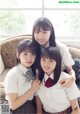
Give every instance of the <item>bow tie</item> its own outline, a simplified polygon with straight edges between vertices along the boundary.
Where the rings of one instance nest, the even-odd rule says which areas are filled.
[[[53,86],[54,84],[53,83],[53,79],[50,78],[50,77],[45,81],[44,82],[46,87],[48,88]]]
[[[34,74],[33,73],[31,68],[28,69],[28,70],[24,75],[28,81],[34,80],[35,78]]]

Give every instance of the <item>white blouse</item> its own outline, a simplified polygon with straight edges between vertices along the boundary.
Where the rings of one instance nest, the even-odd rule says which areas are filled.
[[[16,66],[11,69],[6,76],[4,80],[5,92],[7,93],[5,94],[10,93],[17,93],[19,97],[20,96],[23,95],[27,90],[31,88],[32,79],[31,81],[28,81],[24,75],[28,69],[23,66],[23,65],[20,64]],[[32,100],[34,95],[33,95],[27,100]],[[8,100],[7,97],[7,94],[6,96],[7,101]]]
[[[45,87],[44,84],[44,80],[45,80],[48,78],[46,77],[47,75],[44,76],[45,79],[43,79],[42,85],[39,90],[38,90],[36,95],[38,95],[43,105],[44,110],[47,112],[54,113],[62,111],[68,108],[69,106],[70,108],[70,100],[76,99],[76,98],[80,97],[80,92],[75,83],[73,83],[73,85],[69,88],[62,88],[59,82],[59,81],[53,86],[49,88]],[[71,75],[69,75],[64,72],[62,72],[59,80],[63,79],[69,76]]]

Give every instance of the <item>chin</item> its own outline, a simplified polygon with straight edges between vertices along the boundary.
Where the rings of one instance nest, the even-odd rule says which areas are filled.
[[[26,68],[28,68],[32,66],[33,65],[25,65]]]

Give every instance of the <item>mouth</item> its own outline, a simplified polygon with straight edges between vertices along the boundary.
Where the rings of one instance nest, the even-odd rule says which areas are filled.
[[[32,62],[25,62],[28,64],[32,64]]]
[[[50,69],[49,67],[44,67],[44,71],[45,69],[46,71]]]
[[[40,43],[43,43],[45,41],[43,40],[39,40]]]

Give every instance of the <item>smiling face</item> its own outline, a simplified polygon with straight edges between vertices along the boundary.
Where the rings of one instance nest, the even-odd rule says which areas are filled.
[[[43,46],[47,46],[46,45],[49,41],[50,36],[51,34],[50,30],[46,30],[40,29],[40,31],[36,30],[34,33],[35,40],[41,45]]]
[[[32,66],[35,61],[37,52],[36,49],[36,48],[34,44],[31,40],[23,39],[24,40],[20,41],[17,47],[17,51],[16,49],[17,53],[16,52],[17,56],[16,54],[17,58],[17,64],[20,63],[25,67],[27,68],[28,67]]]
[[[26,50],[24,51],[19,54],[17,52],[17,57],[20,61],[21,64],[27,68],[31,66],[32,66],[32,65],[34,62],[36,58],[36,55],[35,54],[30,52]]]
[[[43,71],[49,75],[51,75],[53,72],[56,66],[56,61],[52,59],[48,58],[43,58],[45,57],[41,58],[41,66],[43,70]]]
[[[59,79],[61,72],[61,56],[60,52],[57,47],[50,47],[52,46],[48,47],[41,53],[41,61],[40,61],[42,69],[43,69],[43,71],[49,75],[52,75],[50,74],[54,73],[54,83],[58,83],[57,82]]]

